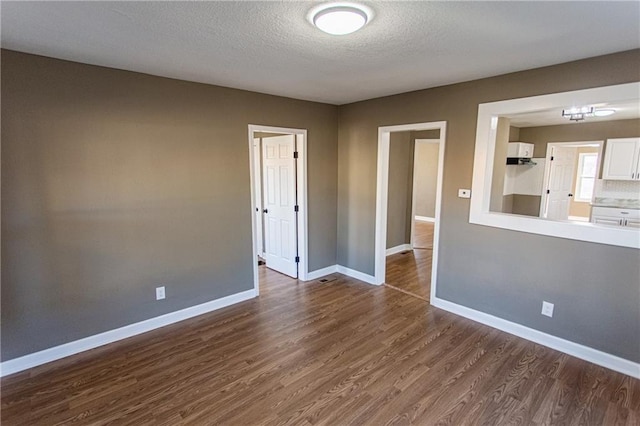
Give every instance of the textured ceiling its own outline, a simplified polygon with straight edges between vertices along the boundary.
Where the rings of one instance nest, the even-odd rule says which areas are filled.
[[[640,47],[640,2],[426,2],[365,2],[375,13],[373,20],[359,32],[343,37],[328,36],[311,26],[305,16],[315,3],[309,2],[13,2],[1,1],[1,47],[10,49],[86,63],[309,100],[340,104],[543,66]]]

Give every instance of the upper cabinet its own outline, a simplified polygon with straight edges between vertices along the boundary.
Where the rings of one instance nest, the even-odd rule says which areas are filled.
[[[607,141],[604,159],[603,179],[616,180],[640,180],[640,138],[621,138],[617,139],[608,139]]]

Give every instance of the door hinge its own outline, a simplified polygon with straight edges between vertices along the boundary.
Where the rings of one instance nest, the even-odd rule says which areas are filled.
[[[299,212],[299,206],[297,205],[294,206],[294,211],[297,212]]]
[[[550,190],[548,188],[546,191],[546,194],[550,194]]]
[[[299,263],[300,262],[300,258],[301,257],[297,256],[295,258],[295,263]]]
[[[298,157],[298,151],[294,151],[294,159],[297,159]]]
[[[553,161],[554,160],[554,156],[551,156],[550,161]]]

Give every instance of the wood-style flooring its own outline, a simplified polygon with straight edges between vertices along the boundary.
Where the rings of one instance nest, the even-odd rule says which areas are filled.
[[[337,274],[325,280],[302,283],[261,267],[261,297],[224,309],[1,379],[1,425],[303,425],[554,425],[637,425],[640,420],[640,381],[600,367],[429,306],[425,301],[385,287],[372,286]]]
[[[413,245],[415,249],[433,249],[434,229],[435,224],[431,222],[421,221],[416,220],[415,223],[414,238]]]
[[[414,243],[413,241],[414,250],[410,250],[388,256],[386,260],[386,271],[385,282],[387,285],[423,299],[429,301],[430,297],[433,247],[434,223],[419,221],[415,221]]]

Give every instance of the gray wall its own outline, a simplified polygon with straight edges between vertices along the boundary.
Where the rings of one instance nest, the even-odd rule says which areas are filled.
[[[534,216],[538,217],[540,212],[541,196],[526,195],[520,194],[511,194],[512,199],[511,210],[507,211],[514,214],[523,215]]]
[[[248,123],[308,129],[309,269],[313,270],[336,264],[337,170],[337,107],[75,63],[2,50],[2,229],[1,358],[5,360],[253,288],[248,133]],[[155,302],[154,287],[166,285],[167,300]]]
[[[640,361],[640,272],[638,250],[536,235],[468,224],[469,200],[456,197],[458,188],[471,188],[478,103],[637,81],[640,67],[640,50],[634,50],[575,62],[350,104],[340,108],[339,146],[338,263],[371,276],[374,271],[375,192],[378,126],[447,120],[443,197],[437,284],[437,297],[563,338],[605,351],[636,362]],[[542,299],[555,303],[554,319],[540,315]]]
[[[416,196],[415,201],[415,215],[435,218],[435,211],[437,183],[438,161],[439,145],[436,143],[417,143],[415,146],[415,165],[416,167],[414,171],[416,188],[415,189]]]
[[[388,97],[337,107],[61,61],[7,51],[2,51],[2,356],[5,360],[251,288],[251,254],[247,123],[309,129],[309,245],[311,270],[337,263],[373,275],[377,126],[447,120],[447,129],[438,282],[438,297],[636,361],[640,361],[640,274],[638,250],[547,237],[468,224],[469,200],[457,198],[457,188],[470,188],[478,103],[638,80],[640,51],[636,50],[566,64]],[[556,303],[553,320],[539,315],[542,298]],[[166,284],[168,300],[154,302],[153,287]],[[533,266],[523,275],[522,262]]]
[[[412,199],[413,161],[414,144],[411,132],[392,132],[390,136],[389,170],[388,193],[387,243],[386,248],[390,248],[410,243]]]

